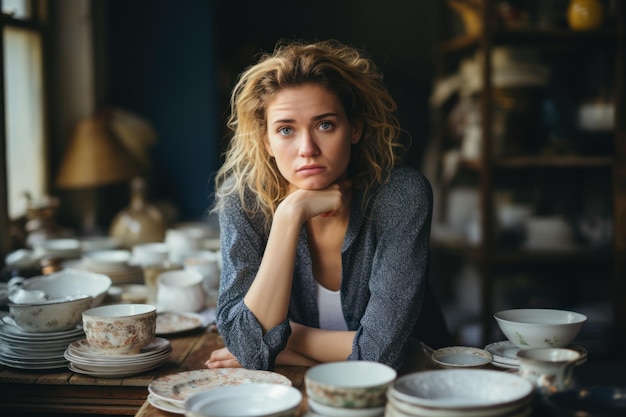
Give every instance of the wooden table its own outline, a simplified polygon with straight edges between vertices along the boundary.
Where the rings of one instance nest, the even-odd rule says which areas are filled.
[[[168,337],[173,349],[168,361],[157,369],[136,376],[123,378],[96,378],[72,372],[68,370],[38,371],[24,371],[0,366],[0,408],[4,414],[10,411],[12,415],[24,413],[58,414],[111,415],[172,416],[153,407],[146,401],[148,394],[148,385],[155,379],[162,376],[179,372],[205,368],[204,363],[214,349],[224,347],[221,338],[213,329],[202,330],[177,337]],[[297,367],[279,367],[275,370],[291,379],[295,388],[303,389],[305,368]]]

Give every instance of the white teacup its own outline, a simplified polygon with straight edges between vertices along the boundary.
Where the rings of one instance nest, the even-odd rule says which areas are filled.
[[[203,278],[201,274],[195,271],[177,270],[163,272],[159,275],[157,281],[157,298],[156,296],[157,308],[161,311],[178,312],[178,313],[198,311],[205,307],[206,301],[206,293],[203,287]]]
[[[220,255],[219,253],[207,250],[200,250],[198,251],[190,252],[183,257],[182,262],[184,269],[186,270],[199,272],[203,277],[203,283],[204,287],[207,292],[217,290],[220,276],[219,259]]]
[[[574,350],[563,348],[534,348],[530,349],[520,350],[517,354],[520,364],[518,374],[533,383],[538,391],[542,394],[549,394],[569,388],[573,385],[573,369],[577,361],[580,357],[580,353]]]

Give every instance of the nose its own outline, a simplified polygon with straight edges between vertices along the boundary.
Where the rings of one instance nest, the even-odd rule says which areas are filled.
[[[315,140],[315,136],[308,131],[305,131],[301,136],[299,151],[300,156],[308,157],[311,156],[316,156],[320,154],[320,150]]]

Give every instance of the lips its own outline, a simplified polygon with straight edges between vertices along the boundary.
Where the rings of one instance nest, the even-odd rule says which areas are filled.
[[[297,169],[297,172],[301,174],[308,175],[313,175],[318,174],[324,171],[325,167],[321,165],[313,164],[311,165],[304,165]]]

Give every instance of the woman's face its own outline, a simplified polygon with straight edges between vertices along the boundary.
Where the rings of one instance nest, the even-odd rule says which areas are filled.
[[[350,123],[338,98],[322,87],[314,83],[282,89],[268,102],[266,113],[267,125],[266,149],[274,157],[279,171],[290,184],[297,188],[311,190],[323,189],[345,176],[350,158],[351,145],[360,141],[361,127]]]

